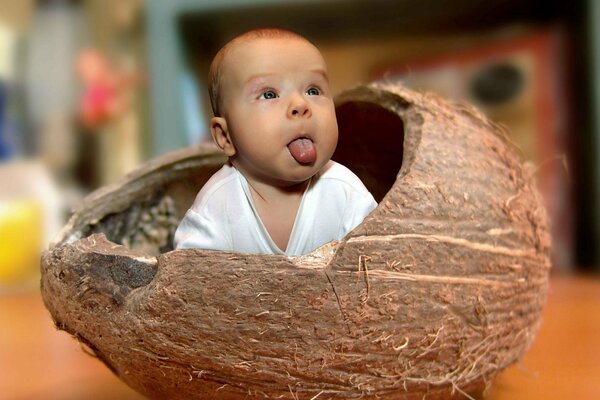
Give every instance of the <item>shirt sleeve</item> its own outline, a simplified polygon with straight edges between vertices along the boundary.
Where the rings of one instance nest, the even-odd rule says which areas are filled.
[[[232,251],[231,240],[221,228],[218,221],[212,220],[209,215],[201,214],[191,209],[188,211],[175,232],[174,241],[174,245],[176,249],[193,248],[197,248],[213,250]]]

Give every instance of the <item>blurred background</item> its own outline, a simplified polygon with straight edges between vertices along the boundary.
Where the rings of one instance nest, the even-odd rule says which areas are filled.
[[[597,25],[600,9],[597,1],[436,0],[220,1],[182,0],[0,0],[0,287],[13,287],[37,281],[38,255],[65,222],[72,206],[94,189],[114,181],[143,162],[168,151],[209,141],[207,122],[211,116],[206,87],[207,68],[215,52],[232,37],[253,27],[272,26],[287,28],[306,36],[321,49],[329,65],[334,92],[377,79],[399,81],[415,89],[436,91],[446,97],[471,102],[496,121],[507,126],[526,158],[536,166],[536,173],[552,222],[554,272],[599,271],[600,215],[596,207],[600,194],[600,118],[596,110],[600,107],[600,29]]]
[[[38,297],[14,297],[15,293],[34,293],[39,285],[39,256],[67,220],[71,207],[93,190],[114,181],[151,158],[181,147],[210,142],[206,122],[212,116],[207,98],[206,77],[209,64],[216,51],[231,38],[251,28],[269,26],[286,28],[304,35],[321,49],[328,64],[334,93],[377,79],[401,82],[412,88],[433,91],[452,99],[473,103],[491,118],[507,127],[526,158],[536,166],[536,176],[552,221],[554,275],[600,274],[600,113],[600,2],[595,0],[259,0],[0,0],[0,299],[4,296],[0,314],[0,359],[12,360],[0,370],[5,386],[37,373],[36,384],[45,379],[47,365],[66,365],[62,377],[76,376],[68,357],[74,357],[71,338],[58,339],[48,333],[27,337],[29,330],[49,331],[51,323]],[[42,398],[107,398],[91,396],[107,381],[101,380],[88,390],[77,394]],[[124,389],[115,398],[138,398]],[[48,364],[31,362],[43,352]],[[87,374],[82,366],[78,376]]]

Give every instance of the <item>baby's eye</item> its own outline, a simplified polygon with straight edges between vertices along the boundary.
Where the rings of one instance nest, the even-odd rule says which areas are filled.
[[[320,91],[319,89],[315,87],[312,87],[307,90],[306,94],[310,96],[316,96],[320,95]]]
[[[264,99],[268,100],[270,99],[274,99],[278,97],[274,90],[265,90],[259,97],[259,99]]]

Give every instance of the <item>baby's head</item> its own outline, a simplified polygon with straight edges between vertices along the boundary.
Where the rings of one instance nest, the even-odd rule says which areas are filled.
[[[211,121],[211,132],[215,141],[238,169],[250,180],[259,181],[273,186],[284,187],[304,182],[321,169],[331,158],[337,143],[338,131],[333,101],[329,86],[326,64],[318,49],[303,37],[291,32],[275,29],[261,29],[248,32],[235,38],[222,48],[212,62],[209,75],[209,91],[215,116]]]

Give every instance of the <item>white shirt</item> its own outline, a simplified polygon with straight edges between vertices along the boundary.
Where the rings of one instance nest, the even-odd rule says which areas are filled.
[[[275,244],[261,220],[253,201],[248,182],[236,168],[227,164],[212,176],[199,192],[193,204],[176,230],[174,241],[176,249],[187,248],[198,248],[247,253],[282,254],[293,256],[306,254],[333,240],[340,240],[361,222],[377,204],[360,179],[347,168],[333,161],[329,161],[311,180],[304,193],[300,204],[285,252]]]

